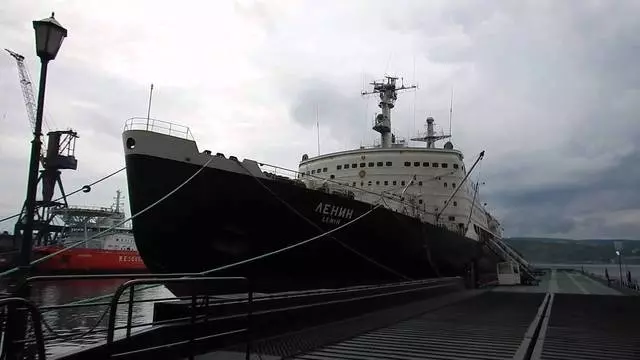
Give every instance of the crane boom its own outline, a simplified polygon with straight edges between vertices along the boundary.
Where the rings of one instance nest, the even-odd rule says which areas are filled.
[[[24,56],[5,48],[6,51],[15,59],[17,64],[21,87],[26,109],[32,131],[35,131],[37,106],[32,83],[24,61]],[[41,160],[43,159],[46,153],[45,143],[43,141],[41,149]]]

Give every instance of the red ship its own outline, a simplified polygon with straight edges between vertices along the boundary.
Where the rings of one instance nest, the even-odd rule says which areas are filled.
[[[40,258],[56,252],[78,242],[84,242],[78,246],[64,251],[36,265],[36,270],[49,273],[84,273],[143,272],[147,270],[137,250],[131,229],[123,226],[115,226],[125,219],[124,212],[120,211],[120,194],[118,190],[115,208],[70,207],[57,210],[64,223],[64,230],[55,245],[40,246],[33,248],[34,258]]]

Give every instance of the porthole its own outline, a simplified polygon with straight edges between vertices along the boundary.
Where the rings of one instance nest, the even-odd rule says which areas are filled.
[[[134,149],[136,145],[136,143],[134,139],[130,137],[126,139],[126,147],[129,149]]]

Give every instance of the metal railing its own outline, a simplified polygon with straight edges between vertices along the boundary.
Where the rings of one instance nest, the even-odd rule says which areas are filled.
[[[134,301],[135,286],[144,285],[158,285],[177,284],[188,285],[190,290],[206,288],[213,288],[213,282],[230,281],[238,281],[246,283],[247,295],[246,328],[212,334],[204,337],[196,338],[193,328],[197,322],[207,322],[209,318],[208,312],[203,310],[203,314],[198,314],[198,307],[206,309],[209,305],[209,299],[211,295],[209,292],[194,291],[186,298],[190,298],[190,316],[162,321],[154,321],[152,325],[184,325],[187,321],[191,329],[188,333],[187,339],[182,339],[158,346],[142,348],[119,354],[114,351],[108,350],[110,356],[126,355],[131,356],[137,356],[144,355],[149,352],[153,352],[183,345],[188,347],[188,353],[193,356],[193,347],[196,341],[224,335],[246,333],[246,358],[249,359],[251,341],[249,333],[252,312],[253,294],[247,278],[243,277],[209,277],[200,275],[195,277],[179,277],[172,275],[168,277],[158,277],[130,280],[118,287],[110,302],[107,338],[107,348],[113,346],[116,328],[116,313],[119,300],[127,289],[129,291],[127,315],[126,334],[127,339],[131,336],[132,322],[132,309]],[[202,300],[199,307],[198,299]]]
[[[246,333],[248,352],[250,348],[249,328],[253,295],[250,284],[246,278],[240,277],[208,277],[198,273],[175,273],[171,274],[113,274],[91,275],[57,275],[29,277],[16,286],[15,293],[28,295],[31,291],[31,286],[37,283],[48,282],[55,282],[59,284],[63,282],[83,280],[129,280],[119,285],[115,293],[111,294],[64,304],[41,305],[37,307],[32,303],[32,308],[35,312],[34,323],[30,329],[36,334],[35,338],[26,336],[16,343],[41,343],[44,350],[50,345],[65,344],[79,340],[86,341],[89,336],[94,343],[98,344],[102,340],[96,339],[96,335],[106,334],[105,342],[113,344],[116,340],[116,331],[125,331],[125,340],[130,337],[134,330],[142,330],[156,326],[176,324],[183,324],[190,318],[176,319],[164,321],[145,321],[134,323],[132,314],[134,304],[189,300],[193,301],[200,300],[203,306],[208,306],[211,295],[207,289],[216,289],[209,284],[215,281],[229,281],[233,280],[245,283],[247,291],[247,327],[241,331]],[[62,333],[60,328],[54,329],[42,315],[51,312],[73,309],[86,308],[101,308],[106,308],[89,329]],[[150,288],[155,288],[168,283],[182,283],[198,290],[186,296],[164,296],[149,298],[135,299],[134,294]],[[118,326],[116,322],[118,305],[127,305],[126,321],[124,325]],[[8,330],[2,327],[4,338],[10,338],[15,337],[16,332],[14,328]],[[159,349],[137,349],[138,354]],[[135,285],[148,285],[143,289],[134,289]],[[179,345],[191,346],[192,342],[188,340]],[[124,301],[120,298],[128,291],[129,297]],[[108,320],[107,327],[101,325],[106,317]],[[43,335],[43,330],[47,331],[47,336]],[[200,321],[200,316],[193,319]],[[173,346],[178,345],[174,343],[166,346]],[[10,337],[5,336],[11,331]],[[25,335],[27,330],[23,325]]]
[[[124,130],[142,130],[154,132],[180,138],[194,141],[195,140],[191,132],[189,127],[174,123],[151,118],[135,117],[128,119],[125,123]]]
[[[27,299],[15,297],[8,298],[0,299],[0,313],[2,336],[0,354],[0,359],[21,359],[25,353],[29,351],[27,345],[32,342],[35,342],[38,359],[45,360],[45,351],[44,340],[41,326],[42,322],[41,314],[36,306]],[[29,315],[31,319],[34,335],[34,339],[29,339],[27,334],[29,329],[28,320]]]

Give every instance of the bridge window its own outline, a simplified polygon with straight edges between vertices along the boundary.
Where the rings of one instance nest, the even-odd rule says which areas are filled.
[[[337,170],[341,170],[342,169],[342,165],[337,165],[336,169],[337,167]]]
[[[408,166],[406,167],[411,166],[411,162],[407,162],[409,161],[405,162],[404,161],[404,166]]]
[[[386,166],[392,166],[392,162],[388,161],[386,162]]]
[[[350,165],[348,164],[344,164],[344,169],[349,169]]]
[[[436,167],[435,168],[439,167],[439,164],[434,162],[433,164],[432,162],[432,167]]]
[[[454,169],[458,169],[459,167],[459,165],[455,163],[454,162],[453,167]]]
[[[429,162],[423,162],[422,165],[424,167],[429,167]]]
[[[362,168],[366,166],[366,163],[362,162],[361,164],[360,162],[360,167]]]
[[[415,162],[413,163],[415,167],[419,167],[420,166],[420,162]]]
[[[442,163],[441,166],[443,168],[448,168],[448,163]]]
[[[369,162],[368,165],[368,167],[374,167],[374,162]]]
[[[388,185],[388,181],[384,181],[384,185],[387,186]]]
[[[383,166],[383,162],[377,162],[376,166],[381,167]]]

